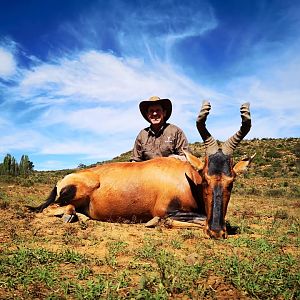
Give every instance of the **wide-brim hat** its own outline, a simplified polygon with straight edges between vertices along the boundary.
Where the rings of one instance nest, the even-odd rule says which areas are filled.
[[[164,119],[164,121],[166,121],[170,118],[172,111],[172,102],[168,99],[161,99],[157,96],[152,96],[147,100],[141,101],[139,105],[140,111],[144,118],[149,122],[148,117],[147,119],[147,114],[149,106],[154,105],[161,105],[164,111],[165,110],[166,111],[166,115]]]

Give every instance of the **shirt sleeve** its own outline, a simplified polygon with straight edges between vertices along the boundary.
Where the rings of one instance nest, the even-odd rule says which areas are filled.
[[[131,162],[132,161],[138,162],[143,161],[142,156],[141,138],[141,133],[140,132],[136,139],[134,145],[132,152]]]
[[[175,148],[174,150],[176,154],[180,155],[185,156],[185,155],[183,151],[184,150],[189,152],[188,141],[183,131],[179,128],[178,127],[176,143],[175,144]]]

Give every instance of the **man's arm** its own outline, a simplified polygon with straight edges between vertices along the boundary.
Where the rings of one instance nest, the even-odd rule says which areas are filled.
[[[130,160],[130,161],[137,162],[143,161],[142,158],[142,152],[141,145],[140,134],[139,134],[136,139],[134,145],[132,152],[132,156]]]
[[[183,131],[179,128],[178,127],[177,138],[175,142],[175,146],[174,151],[175,149],[175,154],[186,157],[183,151],[188,151],[189,153],[188,141]]]

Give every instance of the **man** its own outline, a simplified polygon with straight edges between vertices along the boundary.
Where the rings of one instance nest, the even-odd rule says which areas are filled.
[[[161,99],[157,96],[153,96],[149,100],[143,101],[139,104],[139,107],[142,115],[150,124],[150,126],[140,131],[136,139],[133,150],[131,161],[136,161],[136,162],[148,160],[157,157],[165,157],[172,156],[186,161],[183,150],[188,151],[188,142],[186,137],[182,130],[176,126],[167,122],[172,112],[172,102],[168,99]]]

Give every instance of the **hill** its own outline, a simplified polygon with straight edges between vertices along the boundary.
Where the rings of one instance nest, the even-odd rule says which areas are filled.
[[[240,178],[235,185],[234,192],[241,193],[249,193],[255,195],[262,195],[281,196],[285,194],[289,197],[300,197],[300,189],[296,179],[300,177],[300,138],[286,138],[280,139],[264,138],[262,139],[243,140],[234,152],[234,161],[236,162],[244,157],[252,155],[256,152],[256,156],[248,172]],[[20,177],[0,176],[0,182],[12,183],[28,187],[37,184],[54,184],[64,176],[79,169],[64,169],[66,170],[46,171],[34,171],[28,178]],[[106,163],[115,162],[124,162],[129,161],[131,155],[131,151],[127,151],[112,159],[107,161],[98,162],[92,165],[86,167],[86,168]],[[196,156],[202,158],[205,156],[205,148],[203,143],[197,142],[189,145],[190,151]],[[256,184],[247,184],[249,179]]]

